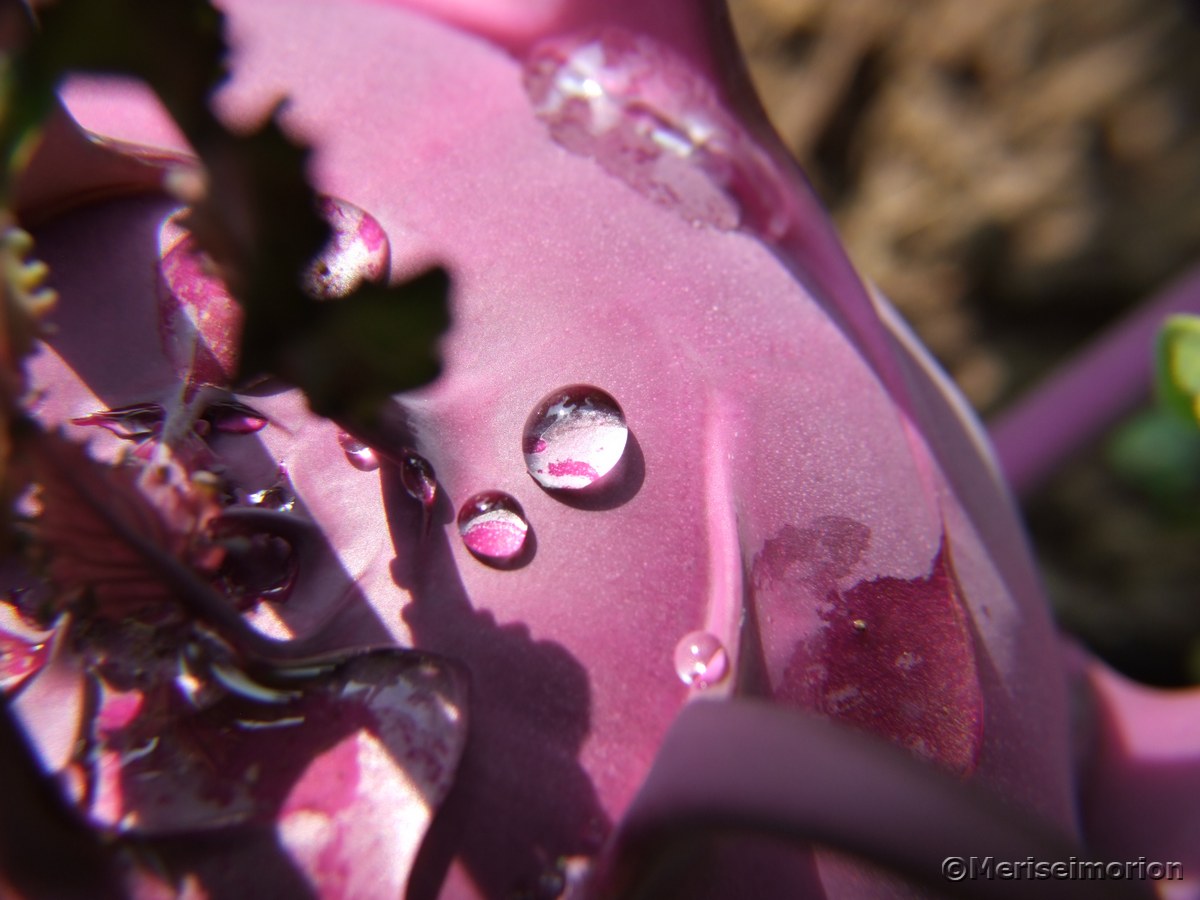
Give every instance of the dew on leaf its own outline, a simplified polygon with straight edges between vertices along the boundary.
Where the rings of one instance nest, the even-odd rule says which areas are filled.
[[[496,491],[487,491],[475,495],[465,502],[461,508],[456,521],[464,544],[471,553],[483,561],[495,564],[509,564],[519,559],[525,547],[529,532],[529,525],[518,502],[508,494]]]
[[[701,689],[706,688],[722,680],[726,675],[728,668],[728,655],[722,642],[714,635],[705,631],[694,631],[684,636],[677,644],[673,659],[676,673],[684,684]]]
[[[526,421],[522,443],[526,466],[531,476],[545,489],[570,491],[590,488],[615,469],[623,457],[628,439],[628,428],[621,407],[611,395],[595,387],[578,384],[558,389],[542,399]]]

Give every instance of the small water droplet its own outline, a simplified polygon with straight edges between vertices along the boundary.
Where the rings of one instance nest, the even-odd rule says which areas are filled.
[[[458,515],[457,522],[461,537],[468,550],[483,561],[501,564],[510,563],[518,559],[525,547],[529,531],[528,523],[518,502],[508,494],[496,491],[487,491],[475,495],[463,504]]]
[[[324,196],[319,201],[320,213],[332,229],[332,236],[324,248],[312,262],[303,279],[303,286],[306,292],[317,299],[337,299],[351,295],[364,281],[380,282],[387,276],[390,264],[390,246],[384,230],[375,218],[357,206],[339,198]]]
[[[553,490],[579,490],[589,488],[613,471],[622,459],[628,438],[628,428],[621,408],[613,397],[600,389],[586,385],[571,385],[552,392],[537,405],[527,420],[522,442],[526,465],[530,474],[542,487]]]
[[[338,432],[337,439],[345,454],[347,459],[356,469],[366,472],[377,470],[380,465],[380,461],[375,451],[363,442],[344,432]]]
[[[660,204],[676,210],[688,220],[728,230],[738,227],[741,212],[729,189],[733,168],[729,157],[744,140],[733,118],[722,109],[711,87],[685,60],[663,45],[643,35],[609,27],[593,32],[551,39],[535,47],[525,63],[524,85],[536,113],[547,125],[553,138],[572,152],[595,159],[605,169]]]
[[[674,663],[676,672],[683,683],[702,690],[720,681],[726,674],[728,667],[728,655],[722,642],[713,634],[703,631],[695,631],[684,636],[677,644],[674,655]]]

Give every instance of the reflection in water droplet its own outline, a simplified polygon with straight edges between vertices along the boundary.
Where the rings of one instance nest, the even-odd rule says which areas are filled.
[[[353,204],[341,199],[325,196],[319,201],[321,215],[331,227],[332,233],[330,240],[313,261],[302,282],[306,292],[317,299],[336,299],[351,295],[364,281],[381,282],[389,272],[390,249],[387,237],[380,223],[372,216]]]
[[[622,410],[614,398],[600,389],[586,385],[571,385],[551,393],[542,400],[527,419],[522,442],[526,465],[531,476],[544,488],[555,490],[578,490],[590,487],[610,473],[622,459],[628,438],[628,430]]]
[[[373,471],[379,468],[380,461],[375,451],[361,441],[344,432],[338,431],[337,439],[345,454],[347,459],[356,469],[366,472]]]
[[[728,230],[739,226],[741,212],[729,189],[732,167],[731,156],[743,141],[739,127],[720,106],[709,84],[673,51],[647,37],[612,27],[592,33],[552,39],[537,46],[525,61],[524,84],[536,113],[547,125],[553,138],[572,152],[593,158],[606,170],[659,203],[674,209],[688,220]]]
[[[428,512],[436,502],[437,483],[435,473],[430,463],[420,455],[407,450],[402,456],[401,465],[401,482],[409,496],[421,503],[424,509]]]
[[[518,502],[508,494],[495,491],[489,491],[474,495],[462,506],[457,519],[460,534],[466,547],[478,558],[486,562],[508,563],[517,559],[525,547],[529,529],[528,523]]]
[[[702,690],[720,681],[726,674],[728,667],[728,657],[725,648],[719,639],[711,633],[703,631],[695,631],[684,636],[677,644],[674,655],[674,666],[679,678],[686,684]]]

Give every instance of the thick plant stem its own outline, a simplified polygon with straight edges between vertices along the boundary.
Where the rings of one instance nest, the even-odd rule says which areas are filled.
[[[1200,313],[1200,266],[1190,271],[1099,338],[1075,358],[989,423],[989,429],[1000,465],[1015,493],[1025,496],[1148,396],[1153,375],[1153,351],[1155,338],[1168,316],[1183,312]]]

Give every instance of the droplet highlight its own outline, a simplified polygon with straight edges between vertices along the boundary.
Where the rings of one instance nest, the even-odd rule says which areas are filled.
[[[587,385],[571,385],[552,392],[537,405],[527,420],[522,443],[526,465],[530,475],[545,489],[575,491],[590,488],[611,473],[622,460],[628,439],[628,429],[623,412],[615,399],[603,390]]]
[[[510,564],[518,560],[525,548],[529,533],[529,526],[522,509],[517,501],[508,494],[496,491],[478,493],[464,503],[458,515],[457,524],[464,544],[471,553],[483,561],[495,564]]]
[[[700,689],[706,688],[722,680],[728,671],[728,655],[722,642],[713,634],[703,631],[695,631],[684,636],[677,644],[674,655],[674,665],[677,674],[684,684]]]
[[[338,432],[337,439],[347,459],[353,467],[361,471],[368,472],[377,470],[381,464],[378,456],[373,449],[363,442],[344,432]]]

